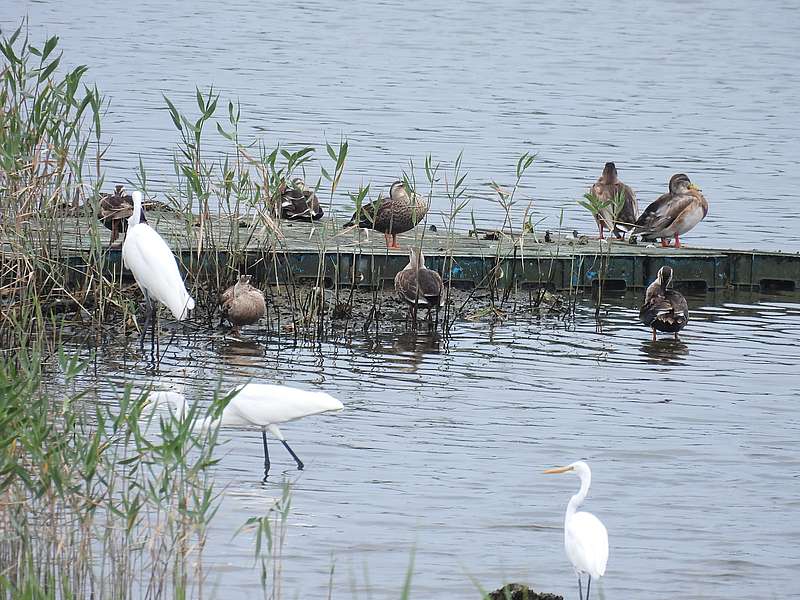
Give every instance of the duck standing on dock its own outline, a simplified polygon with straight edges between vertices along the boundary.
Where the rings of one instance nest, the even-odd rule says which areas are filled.
[[[360,210],[356,211],[345,227],[357,225],[359,228],[372,229],[385,234],[387,248],[401,248],[397,243],[397,235],[411,230],[426,216],[429,207],[426,201],[419,195],[414,192],[409,193],[403,181],[395,181],[390,188],[389,197],[385,199],[379,198],[374,202],[361,206]]]
[[[674,174],[670,180],[669,185],[669,192],[661,196],[647,207],[638,219],[631,235],[641,234],[644,241],[652,241],[661,237],[661,244],[664,248],[669,246],[669,238],[674,236],[676,249],[681,247],[680,236],[689,231],[705,218],[708,212],[708,204],[701,191],[685,174]]]
[[[111,231],[111,240],[109,244],[109,248],[114,247],[120,232],[126,232],[128,225],[128,220],[131,216],[133,212],[133,199],[131,195],[126,194],[123,185],[116,185],[114,194],[103,194],[100,199],[98,217],[104,226]],[[147,223],[143,208],[138,220],[142,223]]]
[[[147,307],[147,314],[143,333],[140,339],[140,346],[143,347],[145,334],[148,325],[152,324],[151,340],[155,340],[155,318],[157,305],[152,302],[154,298],[169,308],[175,318],[180,321],[188,318],[188,312],[194,308],[195,302],[187,291],[179,271],[175,257],[164,239],[143,220],[142,193],[136,190],[132,195],[133,203],[132,213],[127,222],[127,234],[122,247],[122,258],[124,266],[132,272],[138,285],[142,290]]]
[[[424,255],[420,249],[412,247],[409,250],[410,257],[408,265],[395,276],[395,289],[401,299],[409,305],[414,316],[417,309],[426,308],[429,321],[432,309],[436,310],[438,319],[438,312],[443,300],[443,282],[439,273],[426,267]]]
[[[638,204],[633,189],[619,180],[615,163],[607,161],[602,174],[591,188],[590,193],[606,204],[606,207],[594,215],[599,228],[599,239],[604,239],[603,233],[605,228],[612,232],[616,238],[621,239],[636,223],[638,216]],[[623,202],[615,216],[615,203],[619,201]]]
[[[674,333],[674,338],[678,341],[678,332],[684,328],[689,318],[688,304],[682,294],[672,289],[668,289],[673,277],[673,269],[668,266],[663,266],[659,270],[655,281],[649,285],[646,291],[644,303],[640,310],[640,320],[647,326],[652,328],[653,341],[657,341],[656,331]]]
[[[281,217],[285,219],[309,222],[320,219],[323,215],[323,211],[321,207],[317,196],[314,190],[308,188],[303,180],[299,178],[294,178],[290,188],[284,182],[281,187]]]
[[[250,284],[251,277],[247,275],[241,275],[236,283],[223,292],[220,296],[219,304],[222,314],[222,318],[230,322],[232,326],[232,333],[237,334],[240,326],[255,324],[266,314],[266,306],[264,294]]]

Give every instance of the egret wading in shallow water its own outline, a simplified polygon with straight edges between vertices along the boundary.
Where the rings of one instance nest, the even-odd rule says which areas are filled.
[[[157,306],[153,301],[158,301],[167,306],[177,320],[185,320],[195,304],[186,289],[173,253],[160,235],[146,223],[142,221],[142,192],[135,191],[132,195],[133,199],[132,213],[128,220],[127,233],[122,248],[123,265],[131,271],[144,296],[147,314],[139,345],[143,347],[145,335],[148,325],[152,325],[151,340],[155,340],[155,315]]]
[[[279,440],[296,462],[298,470],[303,470],[304,464],[288,444],[278,425],[313,415],[333,411],[339,411],[344,408],[341,402],[325,392],[313,392],[281,385],[250,383],[235,387],[228,395],[234,395],[217,419],[208,417],[197,422],[193,427],[201,431],[218,426],[223,427],[257,427],[261,428],[264,457],[264,481],[268,476],[270,464],[266,433],[267,429]],[[166,403],[175,409],[177,414],[182,417],[187,411],[185,396],[176,392],[152,392],[149,397],[155,404]]]
[[[585,599],[588,600],[592,577],[597,578],[604,576],[608,557],[608,537],[606,528],[600,520],[590,512],[576,511],[586,498],[591,482],[591,470],[585,462],[579,461],[563,467],[545,470],[544,474],[555,474],[573,472],[579,476],[581,485],[578,493],[572,496],[567,506],[564,524],[564,533],[565,551],[578,577],[579,592],[580,600],[584,599],[581,577],[585,573],[588,577]]]

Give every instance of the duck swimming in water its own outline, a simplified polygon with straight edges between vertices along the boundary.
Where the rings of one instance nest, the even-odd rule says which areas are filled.
[[[688,304],[682,294],[672,289],[668,289],[673,277],[673,269],[668,266],[664,266],[659,269],[656,280],[647,288],[644,303],[640,310],[640,320],[647,326],[652,328],[653,341],[656,341],[656,331],[669,332],[674,334],[675,340],[678,340],[678,332],[684,328],[689,318]]]
[[[427,308],[429,319],[433,308],[437,313],[442,303],[443,282],[439,273],[426,267],[424,255],[420,249],[412,247],[409,250],[410,257],[408,265],[395,276],[395,290],[403,301],[407,303],[413,311],[422,308]]]
[[[232,332],[236,335],[240,326],[255,324],[266,314],[266,305],[264,296],[262,292],[250,284],[251,277],[247,275],[241,275],[237,283],[230,287],[221,294],[219,304],[222,314],[222,318],[230,322],[233,327]]]
[[[691,182],[686,174],[674,174],[670,180],[669,185],[669,192],[663,195],[648,206],[638,219],[631,235],[641,234],[643,241],[652,241],[660,237],[662,247],[669,247],[669,238],[674,236],[676,249],[681,247],[680,236],[689,231],[705,218],[708,212],[708,203],[698,187]]]
[[[314,190],[307,187],[302,179],[296,178],[292,180],[292,186],[288,187],[283,183],[281,193],[281,217],[285,219],[309,222],[320,219],[323,215],[323,211],[321,207],[317,196]]]
[[[607,204],[607,207],[594,215],[599,228],[599,238],[603,239],[604,228],[612,232],[616,238],[624,238],[625,233],[633,228],[638,216],[638,205],[634,190],[619,180],[616,167],[613,162],[607,162],[602,174],[591,188],[590,193]],[[614,214],[614,202],[621,198],[622,204],[615,218]]]
[[[103,194],[100,199],[98,217],[104,226],[111,231],[111,240],[109,244],[109,248],[114,247],[116,241],[119,236],[120,232],[126,232],[128,225],[128,218],[133,214],[133,199],[131,195],[125,193],[124,185],[116,185],[114,194]],[[143,223],[147,223],[143,208],[140,214],[139,222]]]
[[[386,240],[387,248],[401,248],[397,243],[397,235],[411,230],[424,218],[428,210],[428,205],[421,196],[413,192],[409,193],[402,181],[395,181],[390,188],[389,197],[385,199],[380,198],[374,202],[361,206],[360,211],[356,211],[345,227],[353,226],[357,224],[359,228],[371,229],[384,233]]]

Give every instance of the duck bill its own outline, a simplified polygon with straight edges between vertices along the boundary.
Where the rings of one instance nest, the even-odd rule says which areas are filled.
[[[700,187],[697,185],[693,183],[690,183],[687,188],[691,190],[702,191]]]
[[[564,467],[554,468],[545,470],[543,474],[558,474],[567,472],[571,471],[575,468],[571,466],[566,466]]]

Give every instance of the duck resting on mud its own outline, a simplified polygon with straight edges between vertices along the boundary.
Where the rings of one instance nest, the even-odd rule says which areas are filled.
[[[438,320],[438,312],[443,300],[443,282],[439,273],[426,267],[424,255],[420,249],[411,246],[409,250],[410,257],[408,265],[395,275],[395,290],[402,300],[409,305],[414,319],[416,310],[426,307],[428,319],[431,319],[431,310],[436,310]]]
[[[637,220],[631,235],[640,235],[644,241],[653,241],[660,237],[662,247],[669,247],[669,238],[674,236],[676,249],[681,247],[680,236],[688,232],[704,219],[708,212],[708,204],[700,190],[685,174],[674,174],[670,180],[669,185],[669,192],[661,196],[647,207]]]
[[[682,330],[688,322],[689,316],[688,305],[683,295],[673,289],[669,289],[673,276],[673,269],[668,266],[663,266],[659,270],[655,281],[647,288],[644,303],[640,310],[640,319],[644,324],[652,329],[653,341],[657,340],[656,331],[673,333],[675,340],[678,340],[678,332]]]
[[[266,313],[266,305],[264,296],[261,291],[250,284],[251,277],[247,275],[241,275],[236,283],[228,288],[220,295],[219,304],[223,320],[227,320],[232,326],[232,333],[237,334],[240,326],[256,324]]]
[[[412,230],[425,216],[429,208],[427,202],[419,195],[414,192],[408,192],[403,181],[395,181],[390,188],[389,197],[384,199],[380,197],[375,201],[362,206],[353,215],[345,227],[350,227],[356,225],[360,228],[371,229],[381,232],[385,236],[387,248],[400,248],[397,242],[397,235]]]

